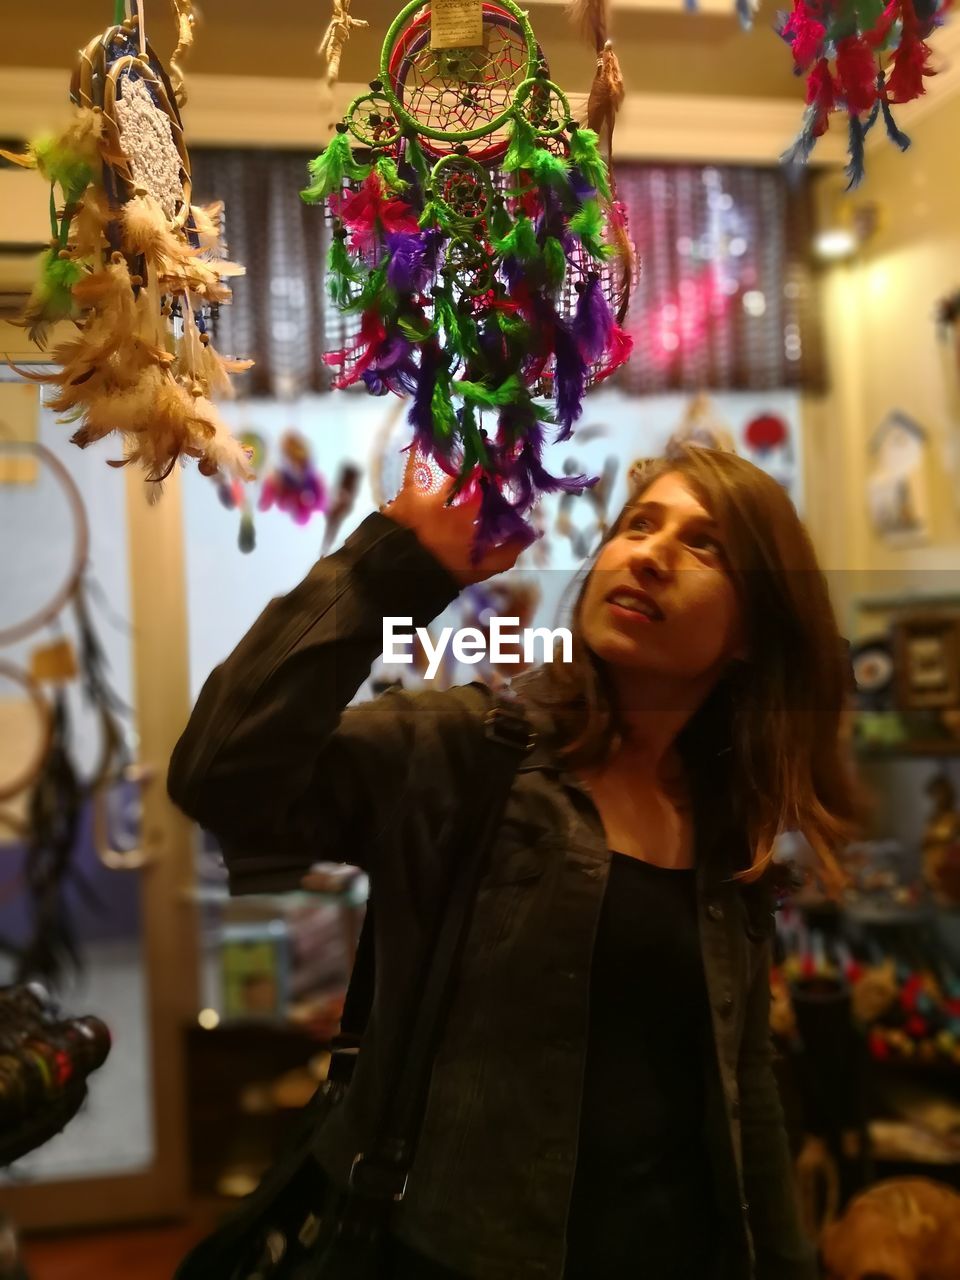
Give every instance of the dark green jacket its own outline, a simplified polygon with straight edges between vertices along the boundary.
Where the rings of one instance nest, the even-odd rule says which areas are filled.
[[[353,1157],[370,1140],[371,1104],[397,1041],[399,1014],[414,983],[461,798],[482,783],[478,721],[490,698],[482,686],[389,695],[345,710],[380,653],[384,615],[408,616],[425,626],[455,598],[458,585],[409,531],[379,513],[367,519],[339,552],[319,562],[297,589],[271,603],[228,659],[210,675],[172,758],[168,783],[173,801],[220,838],[234,893],[293,889],[310,863],[330,859],[360,864],[369,874],[376,903],[377,986],[373,1014],[348,1099],[320,1134],[319,1151],[329,1175],[344,1183]],[[550,728],[540,720],[541,745],[520,767],[478,900],[459,987],[434,1070],[417,1159],[394,1226],[398,1236],[435,1260],[483,1280],[562,1277],[565,1229],[576,1162],[592,949],[610,863],[600,818],[588,795],[543,746]],[[768,1024],[771,908],[763,887],[741,888],[728,874],[739,854],[710,809],[709,788],[695,782],[695,823],[702,944],[717,1056],[703,1067],[708,1084],[707,1139],[731,1250],[729,1280],[815,1280],[815,1266],[797,1228],[788,1151],[771,1064]]]

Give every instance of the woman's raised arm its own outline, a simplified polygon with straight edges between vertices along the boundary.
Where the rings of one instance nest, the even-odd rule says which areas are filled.
[[[479,580],[512,564],[521,547],[508,542],[473,564],[469,556],[479,501],[446,507],[444,495],[416,490],[410,465],[401,494],[381,513],[372,513],[337,552],[321,560],[292,592],[271,602],[231,654],[208,678],[169,764],[168,789],[173,802],[220,839],[234,888],[252,891],[295,887],[309,864],[325,858],[366,864],[377,833],[411,794],[412,738],[428,729],[437,737],[438,752],[468,712],[462,698],[438,694],[387,696],[344,712],[381,652],[384,616],[410,617],[414,627],[426,625],[452,601],[466,582]]]

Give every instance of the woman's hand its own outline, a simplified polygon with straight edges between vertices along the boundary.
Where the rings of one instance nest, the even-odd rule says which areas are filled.
[[[384,515],[413,530],[421,544],[441,563],[462,587],[481,581],[512,568],[528,541],[516,536],[488,550],[474,562],[471,555],[476,535],[480,503],[480,494],[454,505],[446,505],[455,483],[452,478],[435,492],[418,485],[416,477],[419,461],[415,445],[409,448],[402,487],[395,498],[380,509]]]

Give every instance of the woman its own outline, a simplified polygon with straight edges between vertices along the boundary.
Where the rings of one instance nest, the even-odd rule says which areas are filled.
[[[398,1275],[420,1277],[695,1280],[812,1280],[817,1271],[795,1221],[789,1154],[769,1056],[770,856],[779,829],[803,829],[829,881],[839,875],[830,851],[852,834],[858,808],[838,744],[845,671],[841,641],[810,541],[780,486],[736,455],[687,446],[647,465],[592,567],[573,610],[574,661],[548,664],[514,682],[539,742],[518,771],[478,900],[459,983],[434,1068],[417,1156],[394,1226]],[[379,652],[384,615],[429,623],[463,587],[512,566],[520,547],[510,542],[470,560],[477,503],[444,507],[444,495],[418,491],[410,469],[402,491],[287,596],[271,603],[232,655],[210,675],[170,765],[169,792],[182,808],[219,836],[235,892],[293,888],[310,862],[329,858],[358,863],[369,872],[375,897],[378,988],[373,1013],[349,1095],[324,1127],[317,1149],[328,1176],[342,1186],[369,1133],[380,1065],[396,1047],[399,1010],[416,979],[460,804],[482,784],[476,725],[490,698],[481,686],[386,696],[344,711]]]

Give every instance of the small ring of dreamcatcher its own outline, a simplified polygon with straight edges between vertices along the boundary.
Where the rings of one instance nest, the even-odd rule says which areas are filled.
[[[487,170],[474,159],[463,155],[449,155],[440,159],[431,171],[431,185],[434,200],[453,223],[476,224],[489,217],[494,194],[494,189]]]
[[[27,672],[7,661],[0,659],[0,675],[23,689],[40,722],[39,745],[32,758],[11,781],[0,784],[0,800],[8,800],[31,785],[44,765],[51,742],[53,722],[51,709],[38,684]]]
[[[461,293],[474,297],[485,295],[494,285],[493,264],[483,244],[475,239],[464,236],[454,236],[446,247],[444,273],[457,280]]]
[[[0,451],[26,451],[33,454],[43,464],[48,467],[66,495],[73,522],[73,558],[66,577],[45,606],[23,620],[0,628],[0,647],[7,646],[23,639],[54,619],[75,594],[87,562],[90,538],[85,508],[78,489],[68,470],[46,446],[33,441],[18,441],[0,438]]]
[[[373,92],[356,98],[351,104],[345,118],[346,123],[353,137],[363,146],[375,149],[388,147],[398,142],[401,136],[401,129],[389,100],[381,93]]]
[[[511,0],[483,4],[484,45],[475,49],[431,49],[430,44],[430,13],[422,13],[422,0],[413,0],[398,15],[389,30],[382,49],[380,82],[398,120],[430,143],[457,144],[491,137],[487,148],[474,150],[475,158],[488,161],[507,147],[507,136],[492,137],[509,125],[518,85],[534,76],[542,58],[526,14]],[[459,119],[459,127],[451,128],[447,122]]]
[[[568,98],[555,83],[541,76],[537,76],[523,82],[516,91],[515,109],[532,127],[539,137],[550,138],[563,136],[571,119],[571,112]]]

